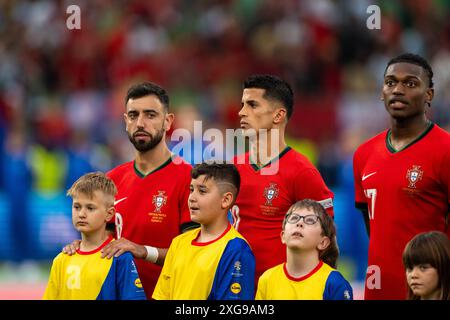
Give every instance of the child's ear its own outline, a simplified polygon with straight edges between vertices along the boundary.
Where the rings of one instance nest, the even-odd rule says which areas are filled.
[[[323,236],[322,239],[318,245],[317,248],[320,251],[324,250],[330,245],[331,241],[330,238],[326,236]]]
[[[232,192],[227,192],[223,194],[222,201],[221,205],[222,209],[230,208],[231,207],[234,200],[234,197]]]
[[[280,234],[281,240],[282,243],[285,244],[286,244],[285,240],[284,239],[284,235],[285,233],[283,229]]]
[[[105,222],[109,222],[115,214],[115,209],[113,205],[112,207],[111,207],[107,210],[107,214],[105,218]]]

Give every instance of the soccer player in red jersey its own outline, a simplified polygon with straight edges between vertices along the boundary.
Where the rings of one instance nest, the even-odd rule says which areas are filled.
[[[368,257],[368,267],[365,286],[365,299],[405,299],[408,295],[402,263],[402,253],[408,241],[419,233],[435,230],[445,232],[449,235],[448,220],[450,189],[450,135],[427,118],[426,112],[433,98],[433,72],[427,61],[420,56],[408,53],[396,57],[389,61],[385,70],[382,97],[386,109],[390,116],[390,128],[361,145],[354,154],[355,205],[362,210],[370,237]]]
[[[126,112],[124,116],[127,134],[136,151],[134,161],[123,164],[111,170],[107,175],[114,181],[118,190],[115,203],[116,214],[115,219],[116,235],[118,239],[105,246],[102,251],[102,257],[116,257],[125,252],[131,252],[135,258],[136,264],[147,298],[151,297],[160,273],[169,246],[173,238],[182,232],[199,225],[191,223],[188,205],[191,166],[172,154],[165,141],[166,132],[170,129],[175,116],[168,112],[169,102],[169,97],[164,89],[155,84],[147,82],[135,85],[129,89],[126,98]]]
[[[318,171],[305,156],[295,151],[286,145],[284,134],[287,123],[293,111],[293,92],[288,83],[272,75],[254,75],[245,80],[240,112],[240,123],[245,135],[250,138],[250,151],[235,158],[234,163],[238,169],[241,176],[241,189],[235,205],[232,209],[233,224],[250,244],[256,258],[256,281],[264,271],[286,261],[286,246],[280,242],[281,226],[285,215],[290,206],[300,200],[309,198],[320,202],[327,210],[328,214],[333,215],[333,194],[327,187]]]

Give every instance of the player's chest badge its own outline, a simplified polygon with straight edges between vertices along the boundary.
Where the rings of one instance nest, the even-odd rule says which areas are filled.
[[[155,206],[155,212],[161,212],[162,207],[166,204],[167,200],[167,196],[165,195],[165,191],[158,191],[158,194],[153,196],[153,198],[152,202]]]
[[[416,165],[413,165],[412,168],[407,171],[406,178],[407,179],[409,184],[407,188],[411,188],[415,189],[416,187],[416,183],[421,180],[422,180],[423,174],[423,170],[420,169],[420,166]]]
[[[272,205],[272,201],[277,197],[279,193],[279,189],[275,183],[270,183],[270,185],[264,189],[264,196],[266,200],[265,206],[266,205]]]

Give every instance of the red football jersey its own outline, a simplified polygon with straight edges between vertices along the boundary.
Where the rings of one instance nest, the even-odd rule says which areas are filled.
[[[368,261],[368,268],[365,289],[365,299],[405,299],[407,295],[405,272],[402,262],[402,253],[408,241],[419,233],[436,230],[449,233],[446,221],[449,210],[450,186],[450,135],[436,125],[431,124],[429,128],[417,139],[405,148],[396,152],[389,144],[389,130],[381,133],[360,146],[354,154],[355,199],[357,207],[365,206],[369,208],[370,228],[370,235]]]
[[[117,238],[122,237],[141,245],[148,245],[160,248],[168,248],[173,238],[181,233],[181,225],[190,222],[190,216],[188,206],[191,166],[185,163],[175,164],[170,158],[166,163],[146,176],[142,175],[135,167],[134,161],[123,164],[110,171],[108,175],[116,184],[118,191],[115,204],[116,212],[115,221]],[[142,284],[148,298],[151,297],[162,268],[145,260],[135,259],[136,264]]]
[[[305,156],[287,147],[279,156],[267,166],[261,169],[249,162],[249,153],[236,157],[234,162],[238,169],[241,177],[241,186],[236,203],[232,210],[234,226],[248,241],[254,253],[256,261],[256,281],[263,272],[286,261],[286,247],[281,241],[282,222],[286,213],[292,204],[303,199],[312,199],[321,202],[332,217],[333,213],[332,202],[333,194],[327,187],[318,171]],[[263,169],[268,169],[267,173],[272,174],[264,174]]]

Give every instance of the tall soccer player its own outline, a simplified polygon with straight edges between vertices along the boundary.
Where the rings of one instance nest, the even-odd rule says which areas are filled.
[[[450,135],[427,118],[426,113],[434,96],[433,83],[433,71],[425,59],[417,55],[406,53],[398,56],[389,61],[385,70],[382,97],[386,109],[390,116],[390,128],[369,140],[358,148],[354,156],[355,201],[358,208],[362,210],[370,237],[368,259],[368,268],[365,287],[365,299],[406,299],[407,290],[402,262],[402,253],[406,243],[417,234],[433,230],[442,231],[450,235],[448,220],[450,189]]]
[[[286,246],[280,242],[281,227],[284,217],[290,206],[300,200],[307,199],[312,199],[321,203],[327,211],[329,215],[333,216],[333,194],[327,187],[318,171],[306,157],[290,148],[285,141],[285,129],[292,114],[294,105],[293,92],[288,83],[272,75],[252,75],[244,83],[244,87],[239,115],[241,128],[250,139],[250,151],[243,155],[237,156],[234,160],[241,176],[241,189],[235,205],[232,210],[234,225],[250,244],[254,253],[256,261],[256,280],[266,270],[286,261]]]
[[[135,159],[111,170],[108,175],[116,184],[118,191],[115,203],[116,214],[115,219],[116,235],[118,240],[110,243],[103,248],[101,256],[109,258],[119,256],[125,252],[131,252],[136,259],[136,264],[147,298],[151,298],[152,294],[160,273],[169,246],[173,238],[188,229],[198,225],[191,223],[188,205],[191,166],[178,159],[171,153],[165,141],[166,133],[170,128],[175,116],[169,112],[169,97],[165,90],[156,84],[147,82],[133,86],[129,89],[125,100],[126,110],[124,117],[127,132],[130,140],[136,150]],[[72,248],[66,251],[74,252]]]

